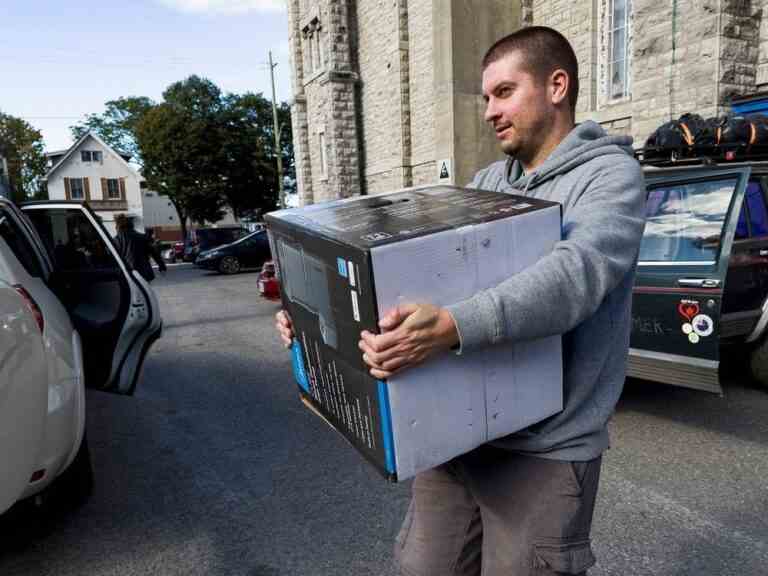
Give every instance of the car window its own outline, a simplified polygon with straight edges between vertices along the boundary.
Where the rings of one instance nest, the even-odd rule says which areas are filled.
[[[759,181],[750,181],[745,192],[745,198],[741,208],[735,238],[738,239],[745,239],[751,237],[759,237],[768,235],[768,214],[766,207],[765,198],[762,185]]]
[[[748,207],[750,227],[750,233],[751,237],[768,235],[768,215],[766,208],[764,193],[761,184],[755,181],[749,183],[746,192],[746,203]]]
[[[640,262],[714,264],[718,257],[721,236],[731,200],[738,178],[730,177],[716,180],[667,184],[654,187],[649,190],[646,206],[646,225],[639,256]]]
[[[99,270],[119,269],[119,265],[94,226],[80,210],[50,209],[48,210],[29,210],[28,214],[59,270],[66,271]]]
[[[0,207],[0,236],[6,243],[16,258],[30,275],[34,277],[42,277],[42,268],[37,253],[29,239],[22,229],[5,207]]]
[[[749,232],[747,208],[746,201],[742,205],[740,212],[735,235],[735,239],[744,239],[749,237]]]
[[[240,229],[231,229],[223,228],[221,229],[201,229],[197,230],[196,235],[197,240],[202,250],[209,246],[215,246],[232,243],[248,233]]]

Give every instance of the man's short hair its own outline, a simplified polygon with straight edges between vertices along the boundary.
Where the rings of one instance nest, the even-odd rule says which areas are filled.
[[[523,28],[496,41],[487,51],[482,61],[483,70],[496,61],[513,52],[520,52],[524,68],[539,81],[545,81],[556,69],[563,69],[569,77],[568,99],[572,110],[575,111],[579,87],[577,58],[569,42],[562,34],[551,28],[542,26],[532,26]]]

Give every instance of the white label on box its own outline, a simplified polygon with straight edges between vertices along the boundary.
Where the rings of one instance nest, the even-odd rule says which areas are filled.
[[[355,270],[354,265],[352,261],[348,261],[348,265],[347,268],[348,272],[349,282],[352,287],[356,287],[356,281]]]
[[[353,310],[353,314],[355,321],[360,321],[360,317],[357,292],[352,289],[351,294]]]

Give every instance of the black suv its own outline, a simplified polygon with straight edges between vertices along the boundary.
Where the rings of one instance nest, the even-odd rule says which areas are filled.
[[[640,252],[634,292],[629,376],[722,393],[719,374],[721,354],[727,351],[748,352],[752,376],[760,383],[768,387],[768,343],[766,336],[768,321],[768,156],[754,157],[727,154],[719,159],[706,158],[650,162],[645,165],[646,184],[648,189],[646,226]]]
[[[224,226],[220,227],[206,227],[193,229],[189,231],[185,245],[183,255],[183,260],[187,262],[194,262],[199,253],[210,250],[216,247],[231,243],[249,234],[249,230],[240,226]]]

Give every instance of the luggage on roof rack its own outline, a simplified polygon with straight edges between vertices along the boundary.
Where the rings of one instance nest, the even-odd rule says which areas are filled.
[[[749,159],[768,159],[768,117],[760,114],[723,116],[704,119],[698,115],[689,113],[663,124],[648,137],[643,148],[636,151],[636,157],[644,164],[658,164],[662,165],[677,164],[728,162]]]

